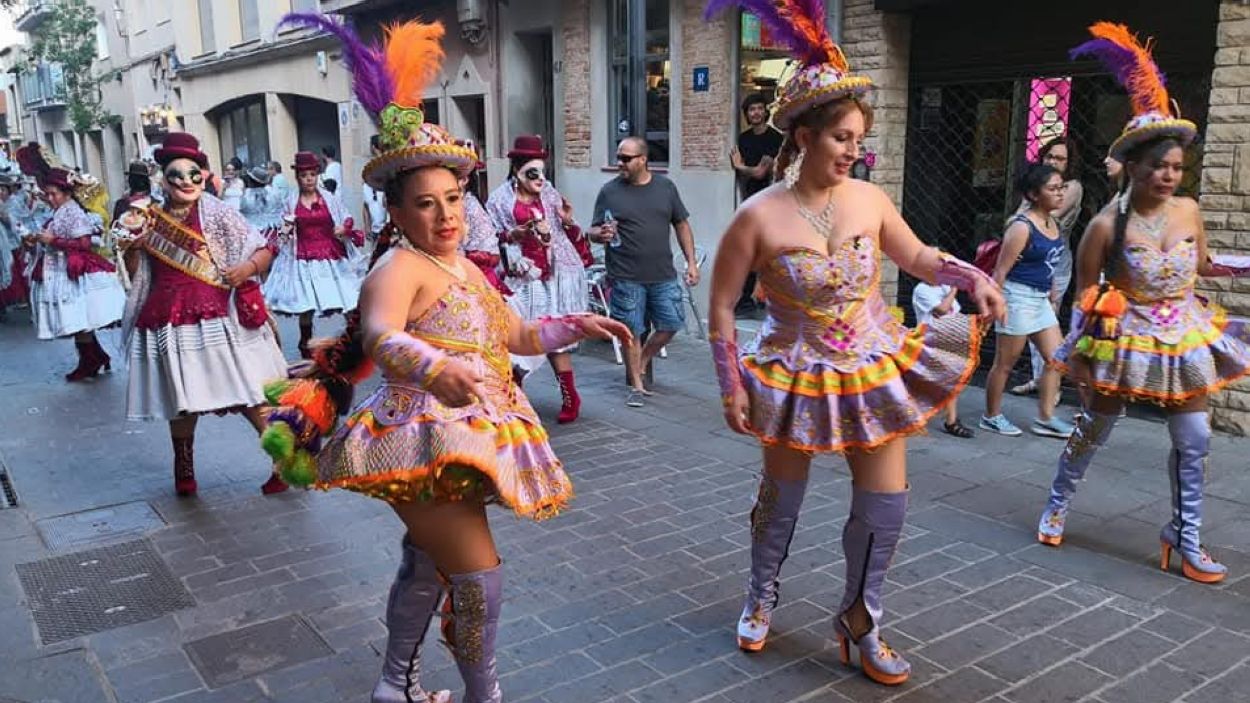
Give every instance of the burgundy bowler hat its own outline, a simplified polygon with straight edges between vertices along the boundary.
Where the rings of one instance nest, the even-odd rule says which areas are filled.
[[[313,153],[308,151],[300,151],[295,154],[292,169],[297,172],[311,170],[320,172],[321,168],[321,163],[317,156]]]
[[[191,133],[181,132],[173,132],[166,136],[160,148],[155,151],[154,157],[162,169],[174,160],[184,158],[192,160],[203,168],[208,168],[208,158],[200,149],[198,140]]]
[[[73,191],[70,181],[70,173],[68,170],[59,168],[52,168],[44,178],[42,186],[45,188],[48,186],[54,186],[66,191]]]
[[[542,137],[538,135],[522,135],[515,138],[513,147],[506,156],[510,159],[518,158],[539,159],[548,159],[548,152],[544,145]]]

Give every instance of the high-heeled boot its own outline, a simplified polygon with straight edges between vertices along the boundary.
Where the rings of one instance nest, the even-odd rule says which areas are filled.
[[[779,480],[764,474],[760,484],[757,500],[751,512],[751,567],[744,607],[737,626],[738,645],[743,651],[756,652],[764,648],[771,621],[771,616],[779,601],[779,571],[787,557],[807,484],[807,480]]]
[[[911,665],[880,638],[879,625],[883,614],[882,591],[887,570],[898,543],[906,512],[907,492],[877,493],[854,488],[850,513],[843,530],[843,545],[846,564],[846,589],[834,625],[843,663],[849,665],[851,643],[858,648],[862,671],[872,680],[883,685],[898,685],[908,680]],[[868,628],[855,633],[856,614],[850,611],[861,607],[868,618]]]
[[[90,342],[92,349],[94,361],[101,367],[103,371],[107,372],[111,371],[111,358],[100,344],[98,338],[93,334]]]
[[[313,335],[313,328],[311,324],[307,326],[301,324],[299,327],[300,337],[297,347],[302,359],[311,359],[311,354],[309,344]]]
[[[402,561],[390,591],[386,611],[388,635],[381,676],[372,693],[370,703],[445,703],[451,699],[448,691],[428,693],[420,686],[420,658],[423,641],[443,593],[443,589],[436,566],[425,553],[414,546],[405,537],[402,543]]]
[[[574,374],[572,370],[556,373],[562,397],[562,407],[557,419],[558,424],[567,424],[573,422],[579,417],[581,401],[574,382]]]
[[[442,630],[465,684],[465,696],[462,703],[501,703],[503,699],[498,682],[495,647],[502,597],[501,565],[488,570],[450,576],[449,595],[444,604]]]
[[[1066,517],[1071,499],[1076,490],[1076,483],[1082,480],[1098,448],[1105,444],[1118,419],[1118,414],[1105,415],[1093,413],[1087,410],[1081,413],[1059,459],[1048,502],[1039,522],[1037,539],[1040,543],[1056,547],[1062,543]]]
[[[64,376],[67,382],[76,382],[87,378],[93,375],[94,358],[92,346],[90,342],[86,342],[75,339],[74,343],[77,354],[77,364],[75,368]]]
[[[180,496],[194,496],[197,491],[194,469],[194,437],[171,437],[174,454],[174,469],[175,493]]]
[[[1200,543],[1199,534],[1201,523],[1203,489],[1211,432],[1206,411],[1172,414],[1167,421],[1173,447],[1169,457],[1169,474],[1172,498],[1172,519],[1161,530],[1161,570],[1169,570],[1172,548],[1180,553],[1183,576],[1202,583],[1218,583],[1227,576],[1227,568],[1214,560]]]

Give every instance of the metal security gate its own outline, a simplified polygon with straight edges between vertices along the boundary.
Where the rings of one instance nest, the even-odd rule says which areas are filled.
[[[1051,138],[1066,136],[1075,147],[1069,177],[1081,180],[1085,195],[1072,240],[1074,247],[1089,220],[1109,201],[1113,188],[1106,177],[1103,162],[1108,148],[1129,117],[1129,100],[1117,83],[1093,64],[1068,62],[1067,50],[1087,37],[1083,28],[1096,18],[1116,17],[1111,8],[1091,9],[1077,2],[1058,0],[1047,6],[1046,20],[1033,31],[1026,24],[1038,21],[1035,11],[1015,4],[977,0],[952,0],[928,5],[913,14],[905,170],[902,213],[921,239],[969,261],[979,243],[1002,234],[1006,220],[1022,202],[1013,185],[1017,173]],[[1156,56],[1169,73],[1169,89],[1186,117],[1205,125],[1215,41],[1216,18],[1214,12],[1205,26],[1189,24],[1181,29],[1143,27],[1143,35],[1155,34],[1169,53]],[[1201,141],[1188,151],[1183,194],[1196,195],[1201,179]],[[914,278],[900,274],[898,304],[910,315]],[[983,347],[981,366],[987,370],[994,357],[993,335],[988,336]],[[1156,1],[1147,0],[1120,17],[1141,18]],[[1026,373],[1027,353],[1017,372]],[[1062,321],[1074,292],[1069,290]]]

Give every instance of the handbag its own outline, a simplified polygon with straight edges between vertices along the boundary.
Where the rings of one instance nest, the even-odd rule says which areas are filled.
[[[250,278],[234,290],[237,316],[240,324],[247,329],[258,329],[268,321],[269,316],[260,283]]]

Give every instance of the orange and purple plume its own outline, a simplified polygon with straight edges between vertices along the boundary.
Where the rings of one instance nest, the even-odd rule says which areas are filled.
[[[1143,45],[1126,25],[1098,21],[1088,29],[1095,38],[1071,50],[1070,54],[1073,59],[1083,56],[1091,56],[1099,60],[1108,71],[1112,73],[1129,93],[1135,115],[1156,112],[1171,116],[1171,106],[1166,86],[1166,78],[1153,60],[1150,40]]]
[[[704,15],[706,20],[729,8],[735,6],[759,18],[780,41],[790,48],[792,54],[805,66],[823,63],[829,64],[843,74],[849,71],[848,63],[840,48],[831,40],[826,23],[826,12],[823,0],[708,0]]]
[[[414,21],[386,25],[384,51],[387,71],[394,81],[395,89],[390,101],[402,107],[409,108],[420,107],[425,89],[433,83],[439,72],[444,56],[441,46],[444,30],[442,23],[426,24]]]

